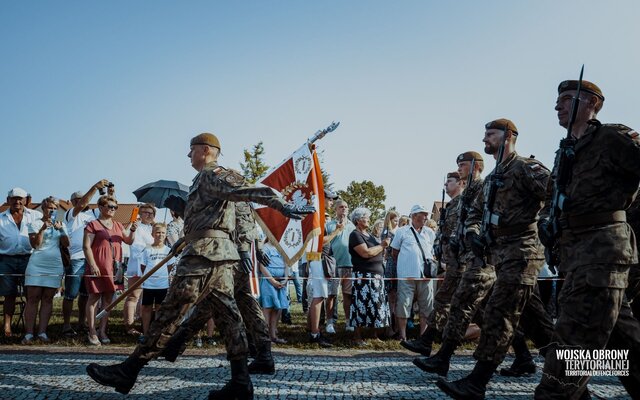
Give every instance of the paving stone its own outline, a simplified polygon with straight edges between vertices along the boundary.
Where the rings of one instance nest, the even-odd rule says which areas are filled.
[[[253,376],[256,399],[332,399],[355,400],[376,398],[383,399],[443,399],[447,398],[435,385],[437,377],[426,374],[413,366],[411,355],[398,352],[390,353],[374,352],[345,355],[341,352],[307,353],[303,350],[276,354],[277,374],[270,376]],[[97,384],[86,375],[85,368],[91,361],[106,365],[121,362],[125,356],[114,354],[94,354],[59,352],[49,352],[45,349],[38,352],[4,352],[0,354],[0,399],[43,399],[78,400],[119,399],[124,397],[111,389]],[[229,365],[222,354],[210,355],[186,355],[174,363],[154,361],[144,368],[127,399],[205,399],[210,390],[221,387],[230,377]],[[540,380],[540,370],[536,374],[523,378],[508,378],[495,375],[490,383],[487,394],[487,399],[531,398],[535,387]],[[589,387],[594,398],[619,399],[629,398],[616,377],[595,377]],[[474,361],[470,354],[453,357],[448,379],[453,380],[466,376],[473,367]],[[507,358],[504,365],[510,365],[513,358]],[[542,359],[537,359],[538,368],[542,368]]]

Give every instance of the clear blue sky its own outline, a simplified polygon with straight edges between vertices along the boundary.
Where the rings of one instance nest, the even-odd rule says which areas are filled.
[[[455,156],[466,150],[482,151],[483,123],[502,116],[512,119],[521,131],[517,147],[523,155],[534,154],[550,167],[562,131],[553,110],[558,82],[577,78],[581,63],[585,64],[585,78],[598,83],[607,98],[599,119],[640,128],[637,94],[640,88],[639,2],[635,1],[539,1],[320,1],[188,1],[0,1],[0,167],[0,196],[14,186],[26,188],[37,201],[48,194],[66,198],[75,190],[84,190],[104,176],[117,184],[119,201],[134,202],[131,190],[156,179],[174,179],[189,184],[194,174],[186,157],[189,138],[205,130],[217,133],[223,145],[221,164],[238,169],[243,149],[263,140],[269,165],[277,164],[318,129],[337,119],[342,127],[319,143],[335,188],[343,189],[353,180],[367,179],[386,188],[388,205],[407,213],[412,204],[421,203],[428,207],[439,197],[444,173],[455,169]]]

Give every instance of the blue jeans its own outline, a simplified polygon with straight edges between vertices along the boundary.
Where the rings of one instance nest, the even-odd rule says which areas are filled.
[[[302,281],[297,270],[295,271],[291,270],[290,276],[292,279],[294,286],[295,289],[297,302],[301,303],[303,298],[303,294]]]
[[[70,274],[66,274],[64,279],[65,281],[65,292],[64,299],[73,301],[78,295],[81,284],[85,270],[85,259],[72,259],[71,261]]]

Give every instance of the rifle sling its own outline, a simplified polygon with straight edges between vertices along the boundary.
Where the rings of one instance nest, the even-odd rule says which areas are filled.
[[[574,216],[568,216],[560,218],[560,226],[564,229],[573,229],[591,226],[602,225],[620,222],[627,222],[625,210],[617,210],[591,214],[586,214]]]
[[[532,230],[536,230],[536,223],[532,223],[530,224],[519,224],[511,226],[505,227],[492,227],[491,231],[494,237],[510,236],[524,233],[524,232]]]
[[[212,229],[207,229],[205,230],[200,230],[192,232],[186,235],[184,239],[186,243],[187,243],[203,238],[219,238],[230,239],[230,235],[224,231]]]

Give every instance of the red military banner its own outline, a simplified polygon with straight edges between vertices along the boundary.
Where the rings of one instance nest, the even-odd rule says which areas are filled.
[[[324,192],[322,176],[314,145],[305,144],[279,165],[270,171],[259,183],[271,187],[280,193],[287,202],[301,205],[306,204],[313,205],[317,211],[313,214],[309,214],[303,220],[295,220],[286,217],[276,210],[260,205],[254,204],[256,219],[273,245],[280,251],[287,265],[291,265],[299,260],[314,237],[320,237],[312,243],[314,248],[307,250],[313,252],[320,252],[322,245],[322,232],[324,228]]]

